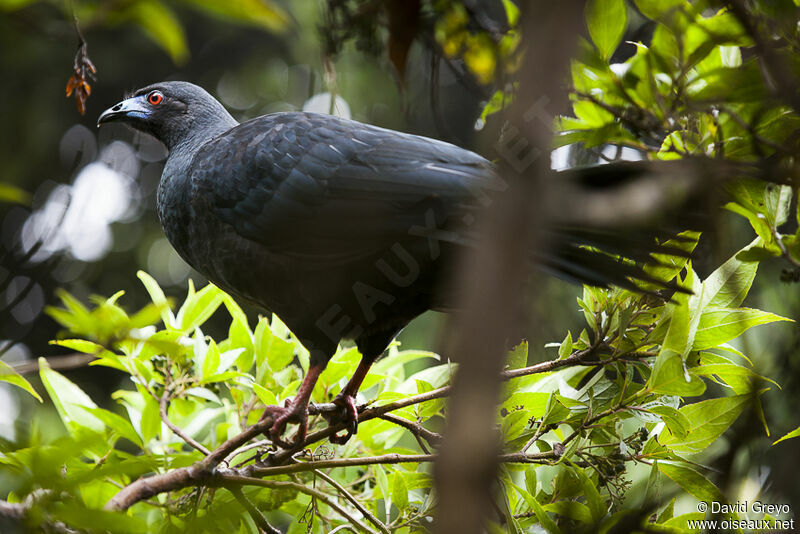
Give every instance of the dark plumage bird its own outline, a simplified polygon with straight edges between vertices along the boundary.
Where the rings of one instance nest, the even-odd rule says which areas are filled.
[[[334,402],[342,406],[349,433],[336,439],[343,443],[357,428],[356,394],[370,366],[407,322],[428,309],[449,310],[456,304],[456,295],[444,283],[460,249],[474,241],[468,227],[501,184],[492,164],[479,155],[447,143],[322,114],[290,112],[265,115],[240,124],[205,90],[187,82],[163,82],[143,88],[99,116],[98,125],[117,120],[156,137],[170,149],[157,195],[158,216],[169,241],[188,263],[225,291],[275,312],[311,353],[311,367],[289,407],[267,406],[265,413],[275,416],[269,436],[279,444],[287,422],[299,423],[298,443],[306,432],[307,406],[313,386],[342,338],[354,339],[364,359]],[[599,285],[617,284],[630,287],[632,278],[647,278],[639,268],[580,246],[597,243],[602,233],[552,230],[552,252],[539,260],[545,267],[571,279]],[[620,239],[603,241],[616,253],[623,252]]]

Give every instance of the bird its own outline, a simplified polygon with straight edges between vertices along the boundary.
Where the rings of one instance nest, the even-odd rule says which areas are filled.
[[[295,397],[283,406],[266,406],[262,419],[271,415],[273,422],[267,434],[274,443],[286,448],[298,447],[306,437],[309,400],[315,383],[342,340],[353,340],[363,358],[333,403],[340,407],[345,434],[330,437],[333,443],[344,443],[358,430],[356,395],[372,364],[410,321],[427,310],[451,311],[458,306],[459,289],[448,283],[464,250],[475,244],[474,224],[495,194],[502,194],[503,183],[495,165],[478,154],[445,142],[329,115],[306,112],[278,112],[238,123],[222,104],[201,87],[185,81],[168,81],[145,86],[99,115],[97,124],[124,123],[161,141],[169,151],[157,191],[157,213],[168,241],[186,262],[227,293],[275,313],[310,353],[310,365]],[[551,247],[536,260],[542,267],[570,280],[601,286],[635,287],[634,280],[655,282],[635,263],[615,257],[619,254],[638,261],[648,259],[649,247],[639,249],[619,236],[589,229],[552,227],[549,231]],[[288,424],[299,425],[292,443],[281,438]]]

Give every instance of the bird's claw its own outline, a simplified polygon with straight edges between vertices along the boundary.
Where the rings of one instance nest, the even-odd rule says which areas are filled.
[[[295,449],[301,447],[306,437],[307,433],[308,410],[306,405],[302,405],[287,401],[284,407],[278,406],[267,406],[261,418],[262,420],[269,415],[273,417],[273,423],[268,432],[268,436],[274,444],[286,449]],[[295,435],[292,443],[283,440],[281,437],[288,423],[298,423],[298,431]]]
[[[339,394],[332,402],[342,408],[340,413],[328,417],[328,422],[332,425],[338,422],[344,423],[346,433],[342,435],[335,434],[331,435],[329,439],[332,443],[342,445],[346,443],[357,432],[358,422],[358,412],[356,404],[356,400],[353,395]]]

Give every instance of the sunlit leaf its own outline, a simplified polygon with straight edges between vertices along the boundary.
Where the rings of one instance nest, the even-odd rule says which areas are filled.
[[[624,34],[627,24],[627,10],[624,0],[588,0],[585,9],[585,17],[590,36],[603,57],[608,60],[619,44]]]
[[[39,358],[40,374],[43,383],[63,422],[73,435],[79,435],[87,429],[96,432],[103,432],[106,424],[100,419],[82,408],[97,408],[96,404],[78,386],[56,371],[52,370],[44,358]]]
[[[43,400],[40,396],[26,379],[18,373],[9,365],[3,361],[0,361],[0,381],[9,383],[24,390],[36,398],[39,402],[43,402]]]

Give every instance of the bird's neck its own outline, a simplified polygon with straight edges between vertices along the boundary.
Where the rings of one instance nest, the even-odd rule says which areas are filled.
[[[209,102],[195,105],[191,119],[181,123],[181,129],[172,124],[170,129],[161,136],[170,152],[170,157],[177,153],[185,157],[191,152],[192,156],[202,145],[239,124],[217,100],[210,100]]]

